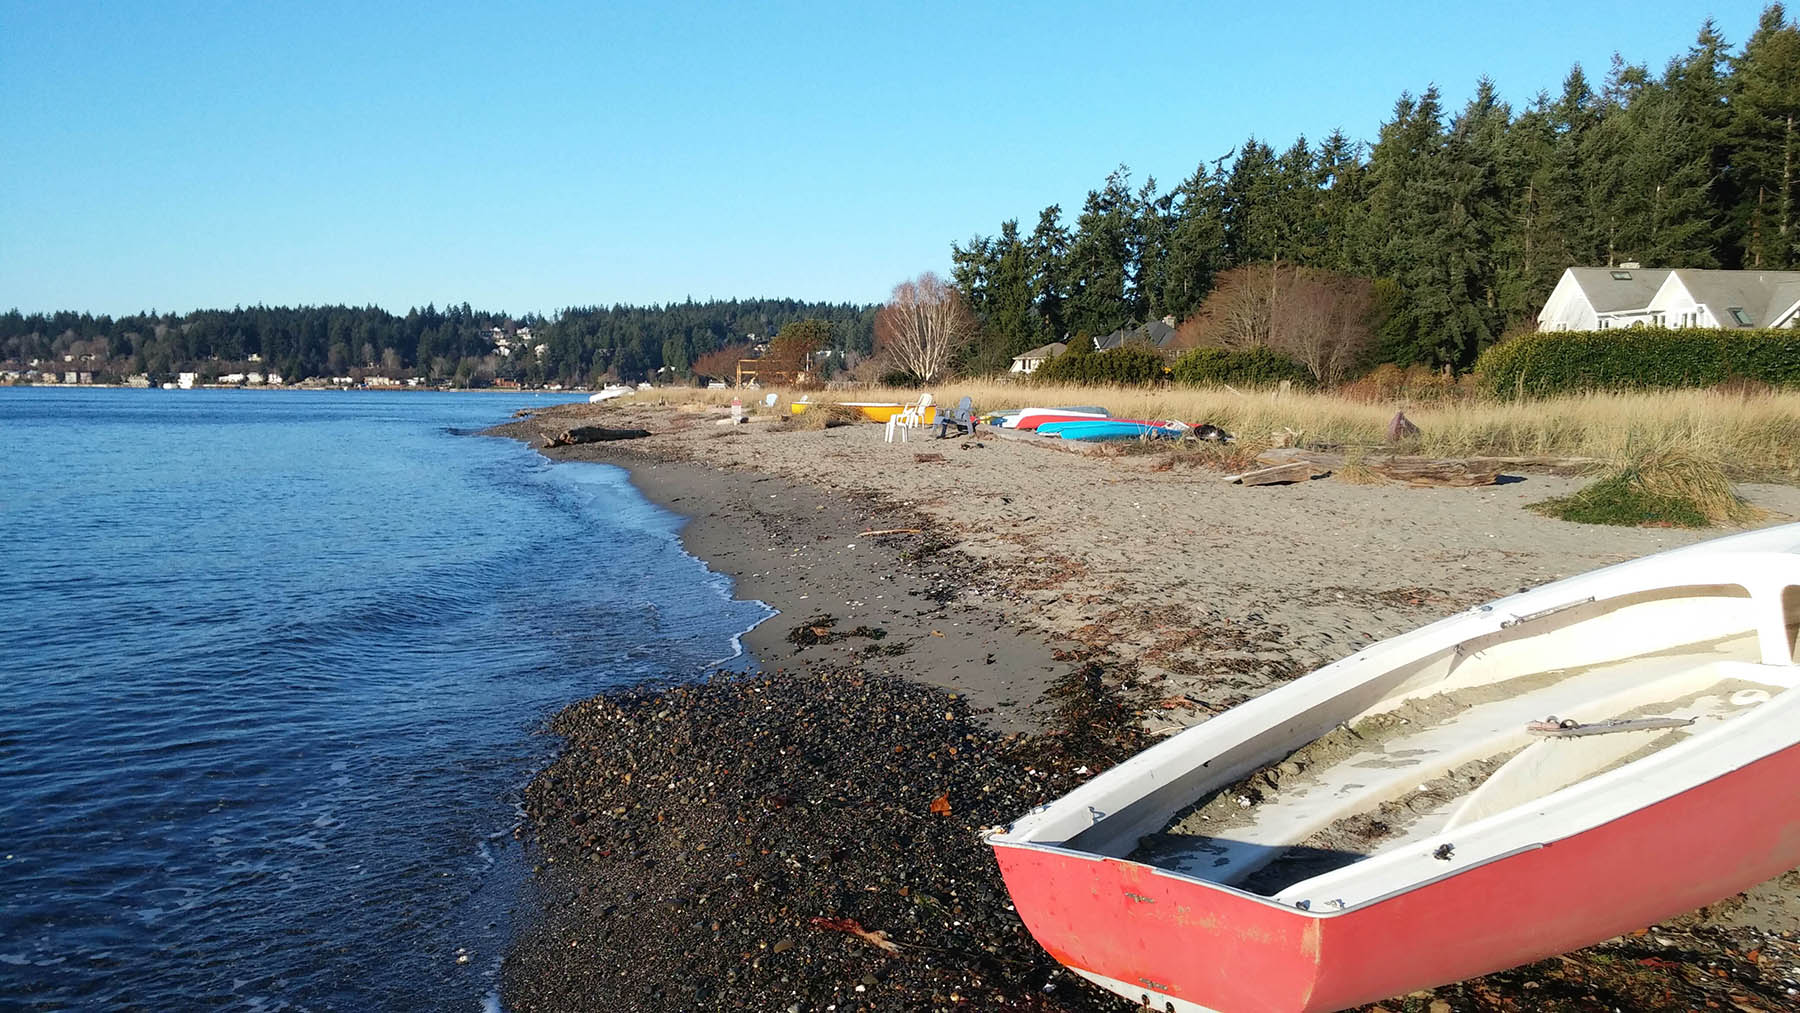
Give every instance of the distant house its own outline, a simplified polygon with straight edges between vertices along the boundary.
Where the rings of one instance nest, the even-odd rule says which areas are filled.
[[[1050,358],[1063,353],[1067,347],[1064,342],[1053,342],[1028,350],[1013,358],[1009,372],[1027,374],[1032,372]]]
[[[182,372],[178,374],[178,385],[180,389],[192,389],[196,386],[198,378],[198,374],[194,372]]]
[[[1636,326],[1721,329],[1748,328],[1788,328],[1800,326],[1800,273],[1687,269],[1643,269],[1632,263],[1615,268],[1567,268],[1538,317],[1540,331],[1611,329]]]
[[[1134,343],[1145,344],[1158,349],[1167,348],[1177,335],[1172,318],[1162,318],[1128,329],[1123,328],[1094,341],[1095,351],[1106,351]]]

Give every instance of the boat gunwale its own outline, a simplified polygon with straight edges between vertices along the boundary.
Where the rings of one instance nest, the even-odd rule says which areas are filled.
[[[1150,863],[1042,842],[1006,840],[999,832],[986,836],[990,847],[1024,849],[1070,858],[1134,866],[1158,876],[1257,902],[1296,915],[1323,919],[1360,911],[1482,867],[1555,844],[1601,828],[1669,800],[1732,776],[1745,768],[1800,746],[1798,741],[1734,759],[1716,771],[1672,791],[1658,790],[1647,804],[1616,806],[1602,817],[1565,823],[1557,834],[1474,857],[1436,875],[1403,881],[1398,886],[1337,908],[1313,910],[1279,898],[1310,881],[1334,874],[1340,870],[1296,882],[1278,894],[1259,894],[1234,885]],[[1695,736],[1642,759],[1544,795],[1528,808],[1513,808],[1406,844],[1405,850],[1377,852],[1344,868],[1371,868],[1370,863],[1397,865],[1434,850],[1443,838],[1453,836],[1464,842],[1507,829],[1507,824],[1543,822],[1546,810],[1595,811],[1586,796],[1611,794],[1617,782],[1653,781],[1663,767],[1684,765],[1689,753],[1717,753],[1720,733],[1727,729],[1740,730],[1745,722],[1760,724],[1794,719],[1793,711],[1800,710],[1800,691],[1785,700],[1772,699],[1700,736]]]

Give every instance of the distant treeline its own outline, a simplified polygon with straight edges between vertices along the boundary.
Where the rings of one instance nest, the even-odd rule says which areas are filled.
[[[1096,337],[1152,318],[1186,319],[1200,310],[1219,275],[1235,267],[1275,261],[1375,280],[1377,361],[1465,367],[1509,329],[1529,325],[1565,267],[1638,261],[1647,266],[1786,270],[1800,263],[1800,31],[1778,4],[1766,8],[1755,31],[1735,54],[1709,19],[1688,51],[1657,72],[1617,59],[1597,91],[1578,64],[1555,95],[1540,92],[1521,112],[1511,108],[1485,78],[1461,111],[1444,111],[1436,88],[1402,98],[1370,147],[1336,130],[1316,145],[1301,137],[1281,152],[1253,137],[1162,194],[1153,178],[1135,189],[1123,165],[1089,195],[1070,230],[1059,206],[1046,207],[1028,233],[1015,220],[953,248],[955,282],[983,323],[983,340],[965,359],[971,369],[992,368],[1031,346],[1083,333]]]
[[[635,382],[658,374],[684,376],[697,357],[727,344],[763,342],[787,324],[810,318],[831,323],[833,347],[863,353],[870,351],[874,306],[750,298],[649,306],[584,307],[566,310],[551,318],[478,311],[466,304],[439,309],[429,306],[400,315],[372,306],[257,307],[112,317],[70,312],[25,315],[15,310],[0,315],[0,359],[25,364],[37,359],[60,363],[64,355],[90,356],[110,374],[145,373],[160,378],[182,371],[225,373],[254,356],[287,382],[368,372],[477,386],[499,377],[526,383],[590,383],[607,377]],[[509,348],[497,349],[496,332]]]

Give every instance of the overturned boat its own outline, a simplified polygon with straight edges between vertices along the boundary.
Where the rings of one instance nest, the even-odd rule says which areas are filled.
[[[1800,864],[1800,666],[1800,524],[1789,524],[1665,552],[1509,596],[1367,648],[1162,742],[989,837],[1018,913],[1038,941],[1064,965],[1141,1006],[1179,1013],[1334,1010],[1488,973],[1592,944],[1734,894]]]

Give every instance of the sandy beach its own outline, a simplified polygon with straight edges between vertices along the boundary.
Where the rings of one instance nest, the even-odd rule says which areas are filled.
[[[1523,505],[1577,489],[1583,480],[1547,474],[1512,474],[1500,485],[1468,489],[1352,484],[1331,477],[1286,487],[1233,487],[1189,456],[1160,453],[1079,454],[997,436],[888,443],[873,423],[813,430],[775,419],[721,427],[722,410],[639,403],[556,406],[493,432],[533,442],[582,423],[647,429],[648,438],[548,449],[550,457],[623,464],[648,498],[690,518],[682,536],[687,549],[781,612],[745,639],[763,670],[870,679],[924,712],[950,699],[985,783],[998,798],[1052,797],[1082,778],[1075,770],[1111,759],[1368,644],[1504,593],[1718,534],[1674,529],[1596,528],[1543,518]],[[1710,999],[1749,1009],[1793,1008],[1800,969],[1795,874],[1710,910],[1580,954],[1389,1002],[1390,1009],[1687,1008]],[[548,826],[573,804],[568,785],[609,764],[603,733],[566,715],[571,750],[534,790],[532,815],[547,859],[563,868],[543,875],[544,926],[517,945],[506,976],[509,1009],[575,1009],[600,986],[569,971],[572,952],[605,946],[568,913],[568,899],[644,872]],[[987,943],[1018,965],[957,992],[1027,1009],[1117,1008],[1062,976],[1008,925],[1003,896],[987,885],[993,927]],[[878,985],[821,992],[794,986],[792,1008],[936,1009],[961,1005],[893,969],[906,961],[851,942],[841,958],[885,966]],[[763,1008],[746,996],[788,996],[734,981],[652,1002],[624,972],[609,981],[638,1008]],[[1058,737],[1065,766],[1023,787],[1007,779],[1023,742]],[[1739,490],[1774,523],[1800,515],[1800,488],[1752,485]],[[825,946],[805,920],[834,913],[777,905],[769,918],[791,920],[801,948]],[[1070,721],[1086,725],[1114,706],[1113,726],[1091,736],[1071,732]],[[638,900],[619,900],[603,920],[630,917]],[[1091,696],[1072,711],[1067,687],[1083,682]],[[998,823],[1012,816],[999,805],[970,811]],[[566,766],[587,749],[588,774]],[[667,893],[668,862],[655,874]],[[578,875],[568,860],[586,849]]]

